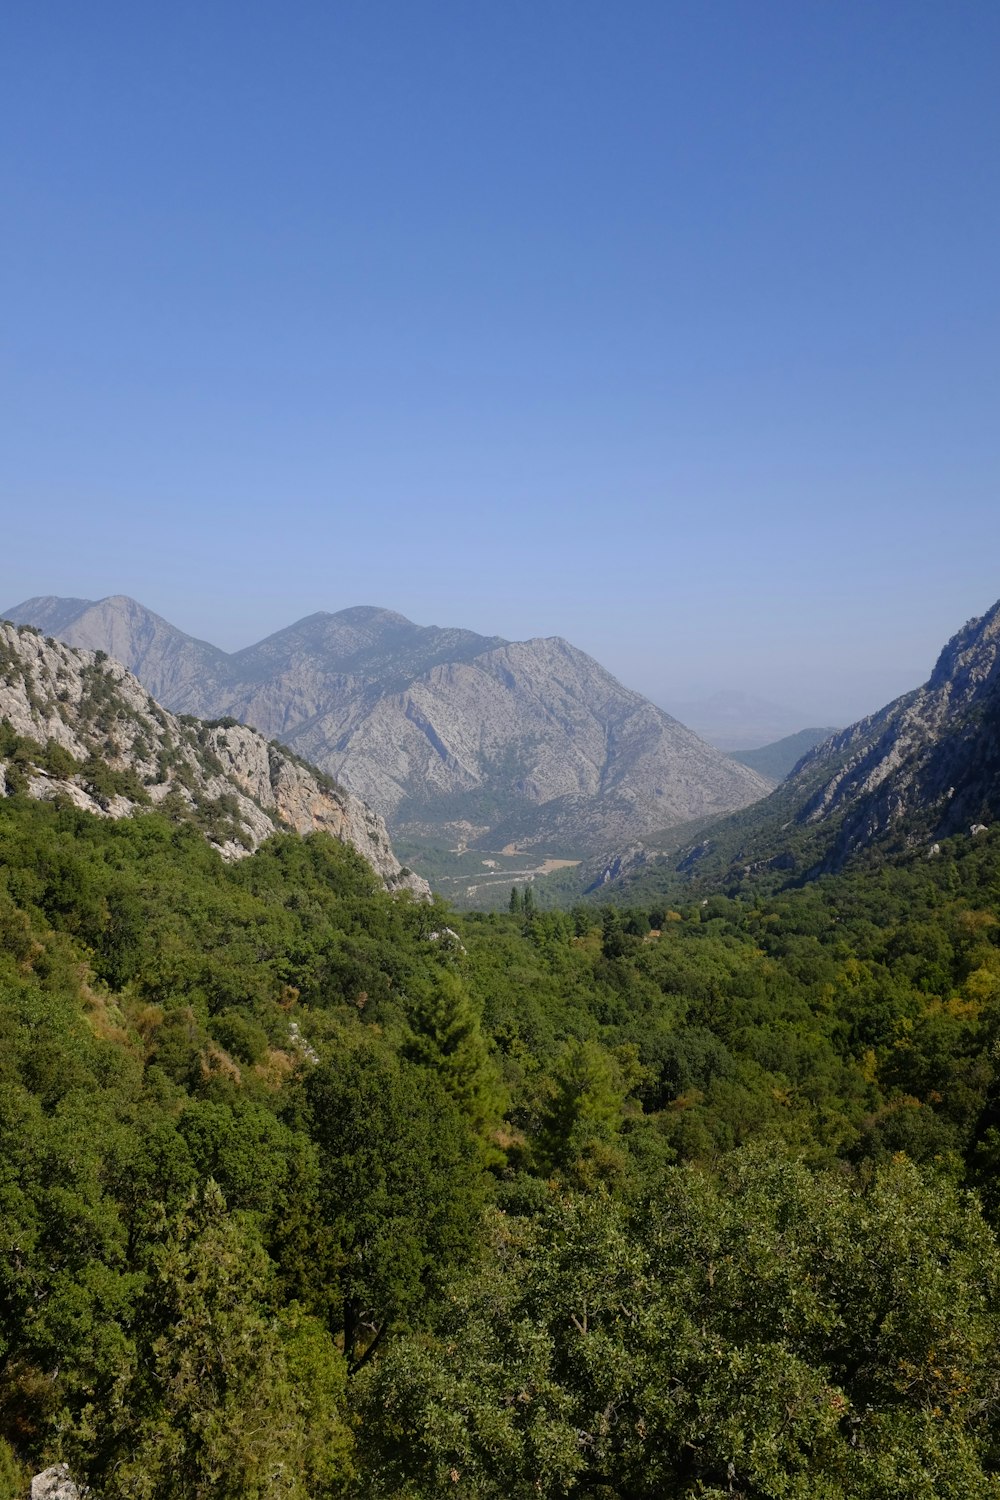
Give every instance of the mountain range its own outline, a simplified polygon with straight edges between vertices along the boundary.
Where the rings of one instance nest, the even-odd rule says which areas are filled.
[[[284,748],[234,720],[211,724],[174,716],[160,707],[131,673],[104,653],[74,649],[25,627],[0,622],[0,796],[22,791],[35,798],[69,804],[99,816],[117,818],[160,808],[181,821],[192,822],[228,861],[245,857],[276,831],[325,832],[358,850],[389,890],[405,887],[420,897],[430,894],[425,882],[400,865],[393,852],[384,822],[372,809]]]
[[[129,597],[114,595],[99,601],[46,597],[28,599],[4,613],[81,649],[102,650],[123,663],[165,708],[206,718],[231,717],[289,745],[377,809],[396,835],[491,849],[518,844],[556,854],[590,853],[653,829],[745,806],[766,794],[770,782],[706,744],[677,720],[615,680],[592,658],[558,637],[515,642],[462,629],[420,626],[389,610],[365,606],[312,615],[232,655],[186,634]]]

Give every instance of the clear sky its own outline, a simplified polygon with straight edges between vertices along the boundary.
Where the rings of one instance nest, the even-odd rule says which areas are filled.
[[[133,594],[183,628],[234,649],[314,610],[376,602],[424,623],[457,624],[510,637],[562,634],[662,703],[736,687],[801,709],[803,721],[845,722],[923,679],[946,636],[1000,593],[1000,4],[920,0],[349,0],[37,3],[6,8],[0,39],[0,608],[33,594]]]

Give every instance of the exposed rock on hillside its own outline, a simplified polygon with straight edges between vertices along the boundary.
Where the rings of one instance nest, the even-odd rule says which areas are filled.
[[[390,889],[406,885],[420,895],[428,892],[425,883],[402,868],[393,854],[383,820],[370,808],[280,746],[268,743],[260,734],[236,722],[208,724],[166,713],[125,668],[102,653],[76,650],[31,631],[0,622],[0,793],[22,790],[41,799],[63,799],[98,815],[118,817],[161,806],[192,818],[228,860],[242,857],[279,829],[326,832],[358,849]]]
[[[764,871],[785,872],[795,880],[839,869],[856,852],[877,844],[888,848],[928,845],[943,837],[987,827],[1000,816],[1000,602],[985,615],[966,624],[944,648],[927,683],[820,744],[804,756],[786,780],[767,799],[742,812],[675,832],[659,842],[667,868],[712,878],[752,876]]]
[[[1000,602],[983,617],[970,621],[945,645],[928,683],[821,745],[802,760],[793,778],[804,785],[829,766],[832,772],[809,797],[799,814],[800,822],[814,823],[843,815],[832,863],[839,863],[854,849],[883,836],[895,825],[912,816],[938,836],[946,836],[979,821],[991,822],[1000,810]]]
[[[67,1466],[60,1464],[51,1467],[33,1477],[31,1484],[31,1500],[83,1500],[83,1493],[74,1481]]]
[[[640,695],[625,688],[591,658],[559,638],[513,643],[463,630],[418,626],[390,611],[364,607],[311,616],[232,657],[183,634],[130,599],[117,596],[98,602],[31,599],[11,611],[13,617],[55,632],[73,644],[114,651],[168,707],[205,716],[230,715],[290,744],[377,808],[398,833],[448,835],[460,823],[474,826],[480,846],[498,847],[508,841],[589,851],[648,830],[748,804],[767,793],[768,782],[714,749]]]

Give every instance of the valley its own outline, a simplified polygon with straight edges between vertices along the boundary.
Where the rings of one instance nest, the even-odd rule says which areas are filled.
[[[397,839],[396,847],[405,861],[423,872],[436,891],[459,908],[471,910],[498,910],[507,908],[512,884],[531,883],[541,906],[556,904],[567,889],[575,891],[576,881],[553,883],[547,877],[580,870],[582,860],[547,856],[540,850],[520,850],[509,844],[500,850],[460,847],[443,849]]]
[[[1000,297],[1000,4],[490,3],[221,4],[10,6],[2,32],[3,189],[0,530],[0,1500],[1000,1500]]]

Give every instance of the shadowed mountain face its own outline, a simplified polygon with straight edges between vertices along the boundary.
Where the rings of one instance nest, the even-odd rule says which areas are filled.
[[[557,637],[513,643],[463,630],[419,626],[390,611],[368,607],[312,615],[234,655],[192,638],[123,595],[96,602],[34,598],[6,612],[10,618],[120,659],[167,708],[204,717],[233,716],[294,747],[382,812],[397,833],[465,840],[488,848],[512,841],[576,852],[596,849],[621,837],[745,805],[764,795],[768,785],[752,771],[722,755],[646,699],[626,689],[588,656]]]
[[[987,826],[1000,816],[1000,601],[985,616],[968,622],[945,646],[927,683],[828,739],[804,755],[787,779],[766,799],[741,812],[653,840],[610,863],[606,881],[638,873],[645,880],[657,850],[665,852],[657,868],[709,880],[740,880],[771,870],[792,881],[838,870],[856,853],[876,847],[889,852],[932,843],[937,839]]]

